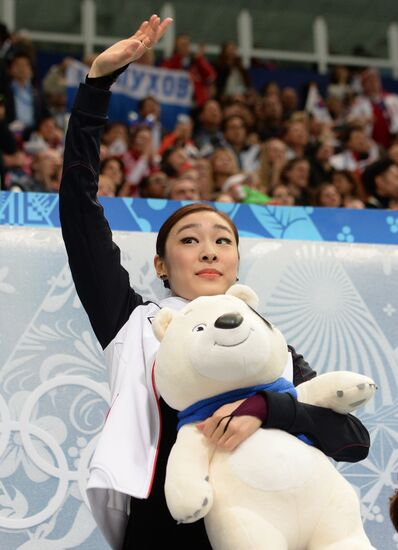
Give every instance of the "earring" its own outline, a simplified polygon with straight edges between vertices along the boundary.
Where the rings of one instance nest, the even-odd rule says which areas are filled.
[[[167,275],[164,274],[159,276],[162,281],[167,280]]]
[[[240,281],[239,280],[239,277],[236,277],[236,282]]]

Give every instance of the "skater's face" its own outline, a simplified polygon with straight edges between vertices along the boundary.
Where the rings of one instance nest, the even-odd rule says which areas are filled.
[[[166,241],[164,257],[155,256],[155,265],[158,276],[166,276],[173,294],[191,300],[201,296],[223,294],[236,282],[239,263],[239,256],[237,242],[233,228],[225,219],[216,212],[210,211],[199,211],[187,215],[180,219],[171,229]]]

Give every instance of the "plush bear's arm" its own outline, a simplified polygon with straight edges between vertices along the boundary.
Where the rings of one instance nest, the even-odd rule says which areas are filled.
[[[182,523],[192,523],[202,518],[210,511],[213,501],[213,493],[209,478],[209,464],[215,446],[208,442],[206,437],[193,424],[182,426],[178,433],[177,440],[170,453],[166,470],[165,493],[167,504],[173,518]]]
[[[343,414],[349,413],[366,404],[373,396],[376,390],[376,385],[372,379],[363,375],[346,371],[339,371],[337,372],[326,373],[301,384],[297,387],[298,399],[300,402],[329,408],[338,413]]]

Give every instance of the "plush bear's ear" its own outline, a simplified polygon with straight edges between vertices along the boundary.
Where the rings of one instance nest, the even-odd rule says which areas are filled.
[[[227,290],[226,294],[234,296],[242,300],[247,304],[254,309],[258,308],[259,299],[256,293],[249,287],[245,285],[239,284],[235,284]]]
[[[152,324],[153,330],[156,337],[161,342],[167,330],[167,329],[173,318],[173,313],[171,309],[167,308],[162,308],[156,315]]]

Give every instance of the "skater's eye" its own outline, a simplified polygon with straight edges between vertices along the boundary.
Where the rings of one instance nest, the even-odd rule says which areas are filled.
[[[192,330],[192,332],[199,332],[204,331],[207,325],[204,323],[203,323],[196,325]]]

